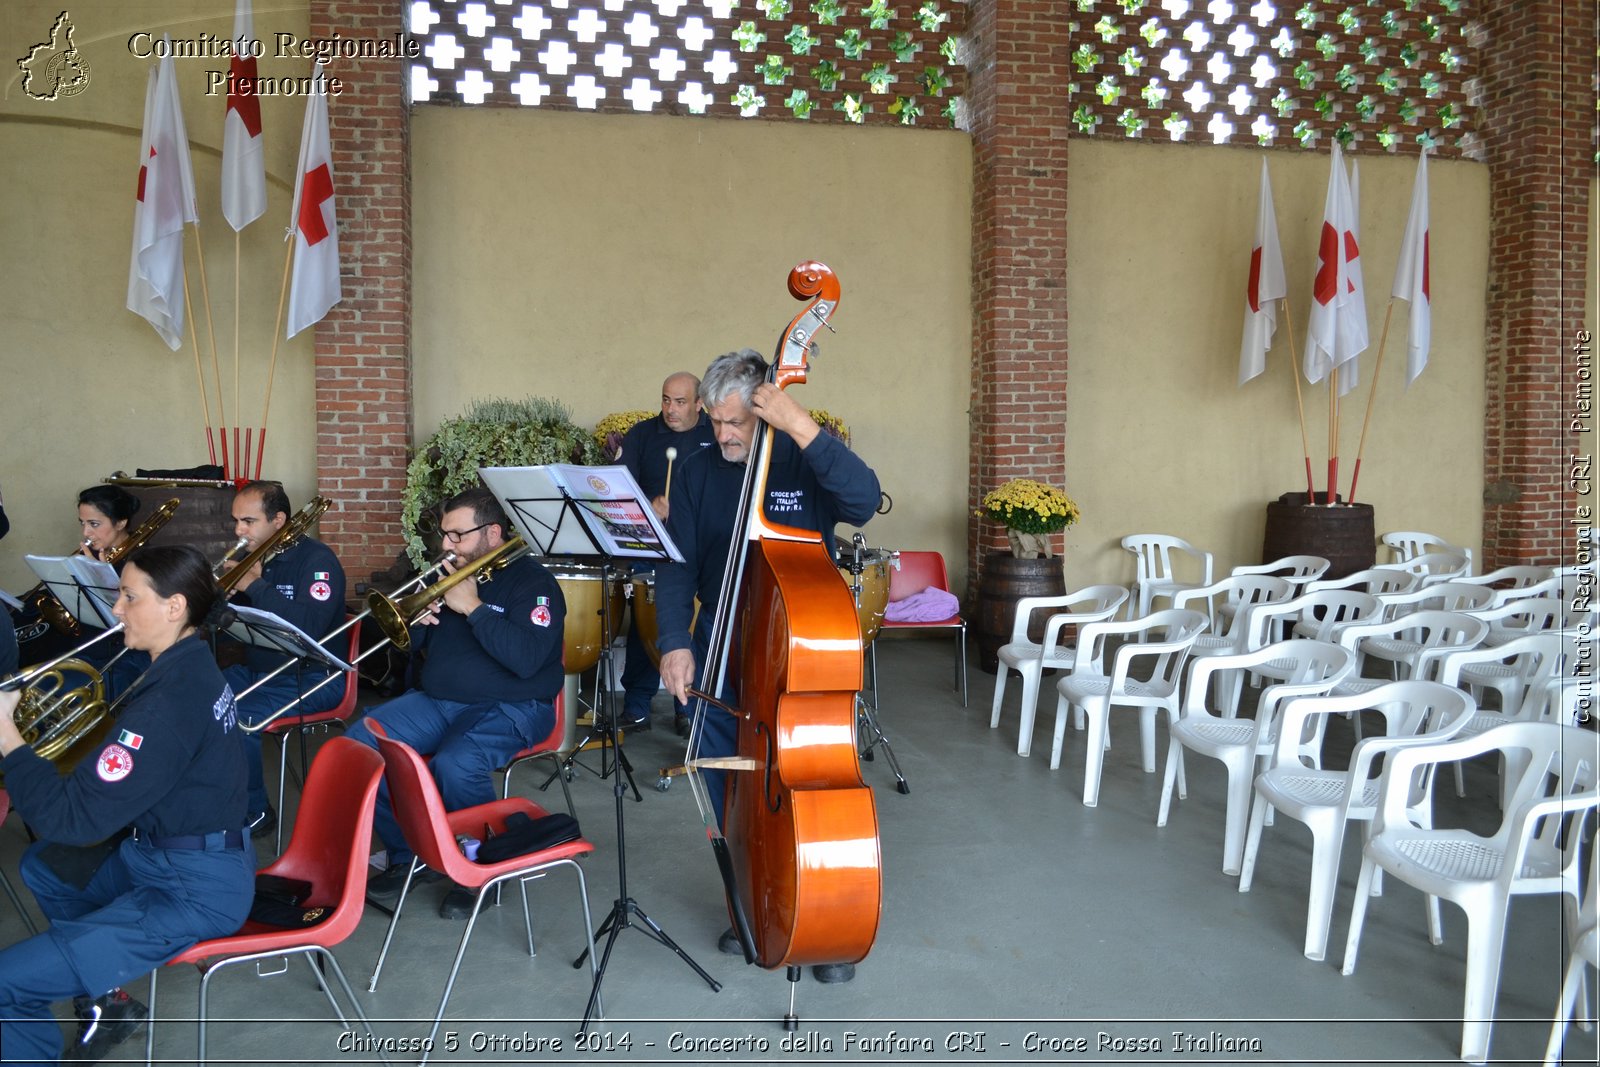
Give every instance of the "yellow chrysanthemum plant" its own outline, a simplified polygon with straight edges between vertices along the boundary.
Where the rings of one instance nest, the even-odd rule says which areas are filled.
[[[623,439],[628,431],[635,425],[652,417],[656,412],[645,410],[633,410],[609,414],[601,419],[593,431],[593,438],[602,455],[602,462],[606,464],[614,464],[619,461]]]
[[[836,438],[848,448],[851,442],[851,436],[849,428],[843,420],[824,409],[809,409],[809,414],[824,432]]]
[[[1051,536],[1081,519],[1079,507],[1065,492],[1035,480],[1019,478],[1010,481],[985,495],[977,514],[1005,525],[1014,556],[1021,558],[1053,557]]]

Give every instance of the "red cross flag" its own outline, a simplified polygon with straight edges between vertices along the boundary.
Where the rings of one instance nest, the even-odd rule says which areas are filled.
[[[322,319],[342,297],[327,108],[323,63],[317,62],[311,79],[316,87],[308,96],[291,215],[291,236],[295,244],[286,336],[291,337]]]
[[[136,194],[132,246],[126,307],[145,318],[174,352],[180,347],[184,318],[183,226],[187,222],[199,223],[185,125],[180,108],[169,38],[168,54],[149,74]]]
[[[237,49],[231,63],[223,133],[221,179],[222,214],[235,231],[239,231],[264,213],[266,205],[266,190],[260,101],[253,91],[258,72],[256,58]],[[235,45],[255,42],[250,0],[238,0],[233,32]],[[241,92],[240,87],[247,87],[249,91]]]
[[[1411,384],[1426,367],[1431,343],[1431,298],[1429,268],[1429,199],[1427,183],[1427,152],[1425,148],[1420,157],[1414,183],[1413,195],[1392,290],[1392,297],[1409,301],[1410,308],[1407,365],[1407,385]]]
[[[1239,385],[1265,372],[1266,356],[1275,335],[1277,302],[1286,296],[1286,282],[1267,164],[1262,162],[1256,229],[1247,285],[1244,326],[1239,369]]]
[[[1368,338],[1364,292],[1361,279],[1355,205],[1337,141],[1332,148],[1330,176],[1319,240],[1319,261],[1313,289],[1304,359],[1305,379],[1315,384],[1366,349]],[[1340,394],[1354,387],[1354,374],[1340,374]]]

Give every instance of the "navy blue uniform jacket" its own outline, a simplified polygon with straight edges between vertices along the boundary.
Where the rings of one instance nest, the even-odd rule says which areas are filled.
[[[678,432],[669,429],[660,414],[636,424],[624,435],[620,458],[649,500],[662,495],[666,488],[668,466],[665,451],[669,446],[679,450],[673,468],[674,473],[693,455],[708,447],[713,447],[715,439],[708,416],[702,412],[696,425],[687,431]]]
[[[304,537],[263,565],[261,578],[244,591],[235,595],[234,602],[271,612],[314,638],[319,638],[343,624],[345,613],[345,574],[332,550],[319,541]],[[251,647],[245,660],[252,672],[265,673],[280,665],[286,657],[282,653]],[[348,654],[348,634],[326,645],[329,652],[343,660]]]
[[[722,578],[744,478],[745,464],[728,462],[715,446],[696,453],[675,470],[668,530],[688,563],[663,562],[657,566],[657,618],[661,653],[691,647],[690,623],[696,594],[702,603],[694,644],[707,644],[721,590]],[[831,435],[822,432],[802,451],[788,434],[775,430],[765,504],[767,517],[774,522],[820,532],[829,554],[833,554],[833,530],[838,521],[862,526],[875,513],[881,496],[877,475],[853,452]]]
[[[12,803],[40,838],[69,845],[85,845],[100,841],[128,825],[155,836],[198,835],[243,827],[246,815],[246,770],[243,748],[237,741],[235,700],[215,663],[210,647],[197,635],[189,635],[164,651],[140,680],[96,756],[82,760],[66,777],[27,746],[14,750],[0,762]]]
[[[421,689],[433,698],[472,704],[504,701],[518,703],[533,700],[552,703],[563,682],[562,658],[565,605],[563,594],[554,577],[541,565],[525,557],[510,563],[477,588],[482,605],[465,617],[447,608],[441,609],[438,625],[414,628],[413,637],[426,642],[426,658],[421,675]]]

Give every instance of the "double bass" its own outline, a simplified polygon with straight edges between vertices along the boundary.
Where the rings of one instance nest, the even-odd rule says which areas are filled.
[[[784,967],[792,984],[806,964],[856,963],[868,953],[876,936],[881,902],[881,864],[874,797],[861,775],[855,737],[855,700],[862,676],[863,646],[854,602],[820,533],[772,522],[763,508],[774,429],[763,425],[751,449],[708,653],[701,671],[697,718],[713,703],[739,718],[739,756],[725,761],[695,760],[700,724],[692,730],[687,772],[727,888],[730,911],[747,961],[769,969]],[[808,305],[784,328],[768,379],[780,389],[805,381],[814,335],[826,326],[840,299],[839,280],[825,264],[805,261],[789,272],[788,291]],[[697,771],[711,765],[727,769],[726,832],[720,834]],[[731,675],[737,696],[732,706],[718,699]],[[795,1028],[791,988],[791,1009],[784,1026]]]

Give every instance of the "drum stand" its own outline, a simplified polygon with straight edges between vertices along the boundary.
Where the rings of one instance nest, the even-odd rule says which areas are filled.
[[[855,696],[856,726],[859,757],[864,761],[873,761],[874,750],[881,746],[890,769],[896,779],[896,790],[906,796],[910,791],[909,785],[901,770],[888,738],[882,729],[876,714],[877,697],[875,657],[873,663],[873,700],[869,703],[859,690]],[[858,612],[861,604],[862,574],[866,566],[861,555],[861,545],[858,541],[854,554],[841,564],[852,573],[850,587]]]
[[[599,1003],[600,991],[615,942],[623,929],[636,929],[671,950],[716,992],[722,987],[654,921],[648,915],[628,893],[626,855],[624,805],[625,786],[619,773],[613,786],[616,826],[619,890],[612,908],[596,930],[594,940],[598,943],[603,935],[605,943],[600,953],[593,983],[580,1031],[586,1033]],[[625,773],[637,799],[642,800],[633,779],[632,772],[620,745],[617,716],[611,713],[615,697],[608,686],[605,715],[601,727],[604,743],[612,746],[616,756],[616,766]],[[602,651],[601,671],[609,668],[609,644]],[[576,969],[583,965],[589,954],[587,949],[571,964]],[[609,614],[609,596],[602,595],[602,614]],[[604,567],[604,575],[610,575],[611,569],[608,559]],[[610,626],[607,620],[601,629],[609,634]]]
[[[609,684],[613,670],[611,644],[613,622],[609,612],[610,602],[609,589],[613,579],[612,564],[607,560],[602,567],[601,610],[601,647],[596,668],[596,698],[591,709],[592,723],[576,740],[572,749],[539,788],[543,791],[560,774],[572,781],[573,767],[580,764],[578,755],[598,739],[601,755],[600,769],[595,773],[603,780],[615,774],[625,775],[636,802],[643,802],[635,780],[631,764],[623,750],[616,727],[615,695]],[[608,760],[607,751],[613,754],[614,759]],[[606,695],[599,696],[603,685]]]

